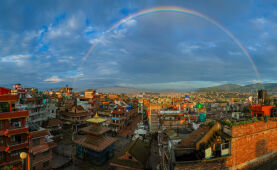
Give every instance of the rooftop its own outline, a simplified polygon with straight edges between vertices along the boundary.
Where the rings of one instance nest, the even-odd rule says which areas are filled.
[[[97,113],[96,114],[94,117],[87,120],[85,121],[92,123],[98,123],[96,124],[101,123],[102,123],[106,121],[107,119],[99,117]]]
[[[86,137],[82,137],[76,140],[74,140],[74,144],[75,143],[86,148],[99,152],[103,151],[105,149],[109,146],[113,144],[117,139],[112,137],[105,136],[97,138],[93,138],[89,136],[84,136]]]

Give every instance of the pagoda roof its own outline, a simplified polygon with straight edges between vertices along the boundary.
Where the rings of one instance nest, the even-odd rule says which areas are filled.
[[[92,123],[101,123],[106,121],[107,119],[99,117],[97,113],[96,114],[94,117],[87,120],[85,121]]]
[[[117,139],[112,137],[104,136],[102,136],[98,138],[94,138],[89,136],[84,136],[86,137],[82,137],[76,140],[74,140],[74,144],[75,142],[76,144],[92,150],[99,152],[103,151],[105,149],[114,143]]]
[[[107,127],[95,126],[90,126],[82,128],[81,127],[80,131],[90,134],[95,135],[100,135],[105,133],[106,132],[110,131],[111,129]]]

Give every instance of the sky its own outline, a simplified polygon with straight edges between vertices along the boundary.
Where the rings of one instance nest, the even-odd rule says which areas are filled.
[[[0,63],[0,86],[9,87],[16,83],[20,83],[26,87],[49,88],[63,87],[67,84],[76,89],[111,87],[115,86],[160,89],[186,89],[204,87],[230,83],[242,84],[248,84],[260,82],[277,82],[276,76],[277,72],[277,1],[273,0],[187,0],[112,0],[43,0],[39,1],[35,0],[1,0],[0,5]],[[214,24],[200,17],[188,14],[173,12],[157,12],[132,18],[114,29],[110,30],[112,26],[121,20],[137,12],[159,6],[172,6],[194,10],[216,21],[233,34],[245,48],[252,58],[261,77],[258,78],[249,59],[239,46],[227,34]],[[93,50],[88,50],[93,46]]]

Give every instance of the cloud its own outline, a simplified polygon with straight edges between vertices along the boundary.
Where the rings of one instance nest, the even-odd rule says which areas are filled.
[[[258,25],[262,25],[268,22],[267,21],[265,18],[256,18],[252,20],[253,23]]]
[[[18,65],[19,66],[23,66],[28,60],[31,56],[28,54],[20,54],[18,55],[14,55],[6,56],[1,58],[1,62],[10,63],[14,63]]]
[[[58,83],[64,81],[64,80],[58,77],[54,76],[51,77],[46,79],[45,78],[44,82],[53,83]]]
[[[276,7],[268,1],[258,3],[250,1],[222,1],[212,0],[208,2],[196,1],[155,1],[151,2],[141,1],[112,1],[108,3],[101,1],[84,1],[78,2],[70,0],[66,3],[59,1],[32,1],[28,4],[21,2],[6,1],[0,2],[0,9],[5,15],[0,16],[0,57],[0,72],[10,71],[6,74],[0,74],[1,83],[7,84],[19,82],[33,86],[42,87],[52,86],[54,82],[58,85],[69,84],[75,79],[76,87],[109,86],[120,84],[125,84],[167,88],[172,86],[177,88],[186,87],[190,84],[210,81],[214,83],[229,82],[247,82],[255,80],[255,74],[248,58],[231,38],[216,26],[203,18],[186,14],[174,12],[156,12],[143,15],[128,20],[117,27],[109,31],[114,24],[126,17],[139,11],[158,6],[175,6],[192,9],[212,18],[228,29],[245,46],[252,57],[263,79],[268,80],[274,80],[277,72],[276,66],[277,38]],[[97,44],[93,49],[82,61],[91,46]],[[248,11],[258,11],[253,13]]]

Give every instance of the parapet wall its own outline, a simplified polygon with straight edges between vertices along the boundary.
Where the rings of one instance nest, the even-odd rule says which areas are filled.
[[[232,127],[232,152],[230,157],[226,161],[226,166],[232,169],[239,169],[249,167],[253,165],[253,164],[257,165],[277,155],[277,121],[268,120],[267,122],[263,121],[260,121],[252,123],[241,125],[236,125]]]

